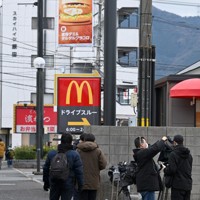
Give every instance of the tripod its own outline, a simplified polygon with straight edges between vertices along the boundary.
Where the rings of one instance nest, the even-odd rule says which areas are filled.
[[[162,181],[163,185],[163,190],[161,191],[159,191],[158,198],[157,200],[168,200],[168,196],[169,188],[165,187],[164,182],[164,178],[165,178],[164,176]]]
[[[122,191],[123,194],[123,200],[131,200],[130,192],[129,191],[127,186],[125,186],[121,188],[118,194],[118,197]]]
[[[122,186],[122,188],[120,185],[120,174],[118,170],[115,170],[113,173],[112,189],[111,198],[111,200],[118,200],[120,194],[122,193],[123,197],[123,200],[131,200],[130,193],[128,189],[128,186]],[[120,187],[120,191],[119,188],[120,186],[121,188]]]

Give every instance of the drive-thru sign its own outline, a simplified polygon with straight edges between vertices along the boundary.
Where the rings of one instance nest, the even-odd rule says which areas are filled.
[[[84,126],[95,125],[100,125],[100,117],[101,104],[100,106],[101,98],[101,80],[99,74],[95,72],[91,74],[59,74],[55,75],[56,86],[55,89],[55,95],[56,99],[55,100],[57,107],[58,133],[66,132],[79,133],[84,131],[83,128]]]

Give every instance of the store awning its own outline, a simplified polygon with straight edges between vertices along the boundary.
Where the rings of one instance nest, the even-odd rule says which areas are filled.
[[[170,97],[173,98],[191,98],[200,97],[200,78],[191,78],[193,79],[188,79],[180,82],[178,83],[170,89]]]

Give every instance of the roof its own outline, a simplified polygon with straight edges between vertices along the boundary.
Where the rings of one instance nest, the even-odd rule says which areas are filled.
[[[177,75],[184,74],[188,73],[192,71],[200,68],[200,61],[199,61],[195,63],[190,66],[189,66],[182,70],[178,72],[177,71]]]
[[[200,78],[200,74],[194,74],[190,75],[192,74],[188,75],[184,74],[185,75],[172,75],[166,76],[162,78],[155,81],[155,88],[158,88],[166,84],[167,83],[173,83],[171,82],[177,83],[181,81],[193,78]]]

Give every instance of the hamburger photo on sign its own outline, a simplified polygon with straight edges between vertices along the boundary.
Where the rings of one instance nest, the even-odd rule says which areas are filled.
[[[92,0],[62,0],[60,6],[60,23],[68,23],[66,24],[76,23],[74,24],[81,23],[88,24],[92,22]]]

